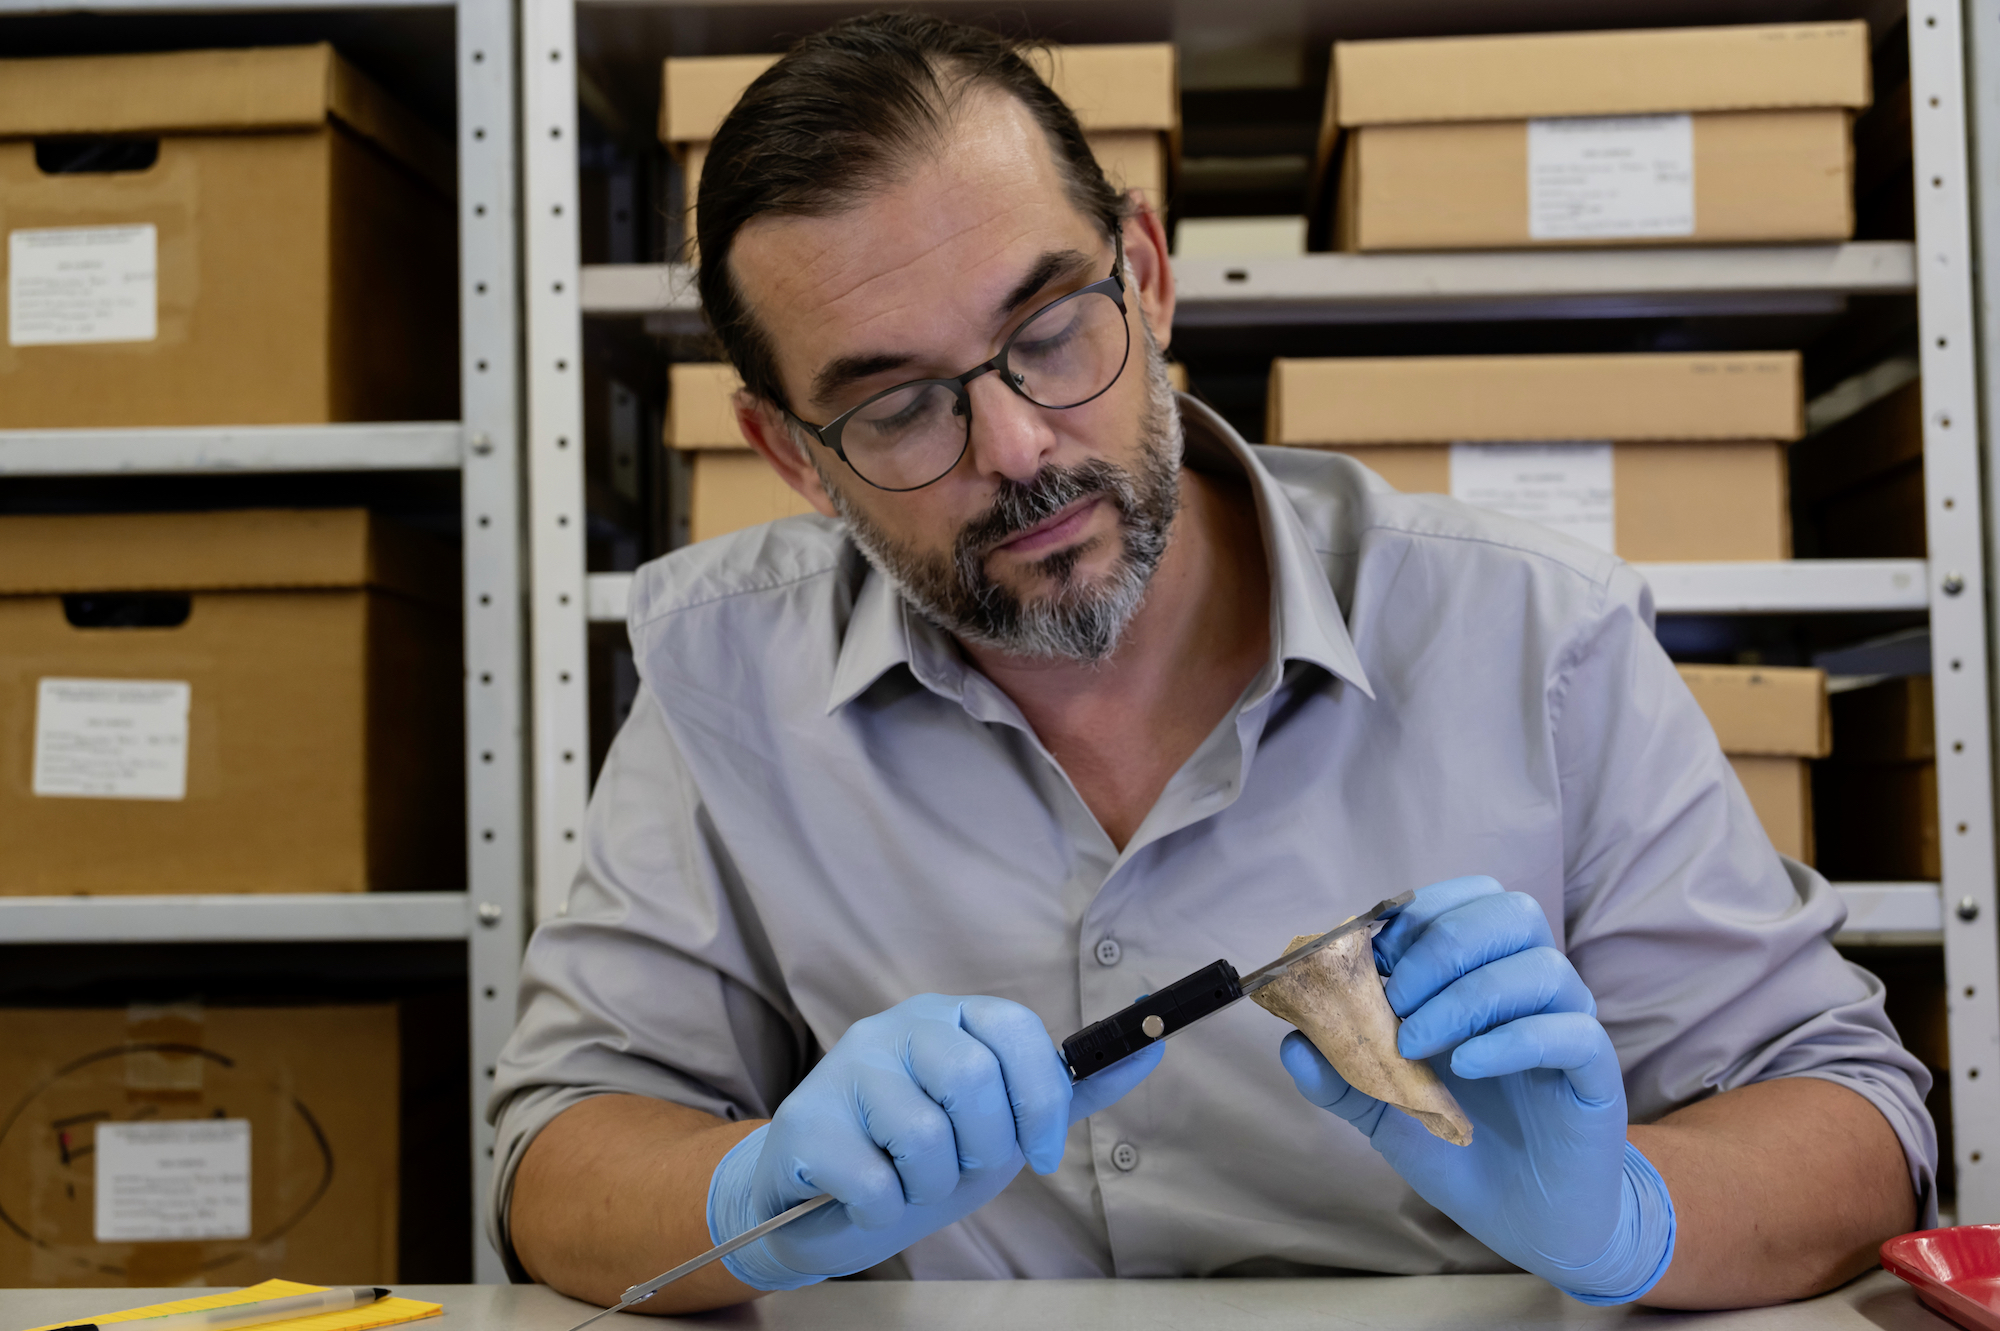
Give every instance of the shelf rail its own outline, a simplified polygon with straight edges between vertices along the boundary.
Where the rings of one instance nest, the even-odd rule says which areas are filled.
[[[492,436],[484,430],[470,431],[456,422],[420,423],[235,426],[175,428],[0,430],[0,476],[81,476],[457,470],[461,467],[470,432],[473,452],[481,456],[493,450]]]
[[[1634,565],[1653,588],[1657,614],[1811,614],[1925,610],[1928,604],[1927,563],[1919,558],[1884,560],[1803,560],[1756,563],[1662,563]],[[585,611],[590,622],[623,622],[633,576],[629,573],[599,573],[586,578]]]
[[[1841,244],[1416,254],[1339,254],[1174,260],[1177,326],[1374,323],[1837,313],[1854,296],[1911,296],[1917,283],[1914,247],[1906,241],[1876,241]],[[580,272],[580,313],[597,318],[644,317],[648,331],[662,335],[696,332],[703,327],[691,269],[682,264],[589,265]]]
[[[470,933],[474,907],[466,892],[384,893],[143,895],[139,896],[0,897],[0,940],[14,944],[221,942],[317,942],[465,940]]]

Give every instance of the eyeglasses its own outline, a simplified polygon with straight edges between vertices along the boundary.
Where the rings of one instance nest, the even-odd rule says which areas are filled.
[[[1060,410],[1080,406],[1102,395],[1117,381],[1129,357],[1130,329],[1126,314],[1121,237],[1114,235],[1114,261],[1111,276],[1055,300],[1020,325],[992,358],[955,377],[916,380],[879,392],[824,426],[813,425],[787,410],[792,419],[812,432],[865,482],[884,491],[905,492],[929,486],[953,471],[969,446],[972,413],[968,384],[988,372],[998,371],[1009,388],[1034,405]]]

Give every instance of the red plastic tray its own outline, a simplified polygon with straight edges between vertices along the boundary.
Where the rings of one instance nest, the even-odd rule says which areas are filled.
[[[1926,1306],[1972,1331],[2000,1331],[2000,1225],[1974,1225],[1915,1232],[1886,1241],[1879,1251],[1885,1269],[1909,1283]]]

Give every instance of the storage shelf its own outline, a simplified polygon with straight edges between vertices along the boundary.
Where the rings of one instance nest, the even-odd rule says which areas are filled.
[[[61,943],[382,941],[463,939],[470,933],[471,907],[465,892],[386,893],[246,894],[122,896],[0,897],[0,944]]]
[[[1926,610],[1929,604],[1927,562],[1920,559],[1853,560],[1827,559],[1737,563],[1655,563],[1634,565],[1652,587],[1658,614],[1843,613]]]
[[[1176,259],[1177,325],[1454,321],[1834,313],[1854,295],[1905,295],[1915,292],[1914,246],[1903,242],[1865,242],[1830,246],[1683,247],[1658,249],[1394,254],[1331,254],[1249,259]]]
[[[458,422],[134,429],[0,430],[0,476],[148,475],[363,471],[453,470],[462,466],[465,432]]]
[[[1177,326],[1367,323],[1834,313],[1849,297],[1911,295],[1916,281],[1913,245],[1906,242],[1862,242],[1838,245],[1401,254],[1328,254],[1234,259],[1176,258]],[[698,331],[702,327],[692,270],[684,265],[595,265],[582,268],[579,303],[585,316],[646,318],[648,330],[660,335]]]
[[[1652,587],[1658,614],[1853,613],[1926,609],[1928,604],[1926,561],[1917,559],[1889,560],[1811,560],[1735,563],[1635,564]],[[586,581],[586,616],[595,623],[623,621],[633,574],[591,574]]]
[[[1848,906],[1848,922],[1835,937],[1837,942],[1849,945],[1935,945],[1943,942],[1943,911],[1941,885],[1934,882],[1900,882],[1870,883],[1834,883],[1835,889]]]

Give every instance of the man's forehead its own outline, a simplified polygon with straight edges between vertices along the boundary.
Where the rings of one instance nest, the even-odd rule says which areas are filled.
[[[747,223],[731,248],[731,270],[754,319],[772,340],[782,365],[791,373],[810,372],[800,361],[849,351],[854,339],[949,336],[953,321],[983,336],[990,311],[1044,254],[1059,249],[1101,250],[1104,240],[1070,200],[1048,140],[1021,103],[1001,93],[969,96],[942,150],[926,154],[889,183],[840,212],[822,217],[764,216]]]

